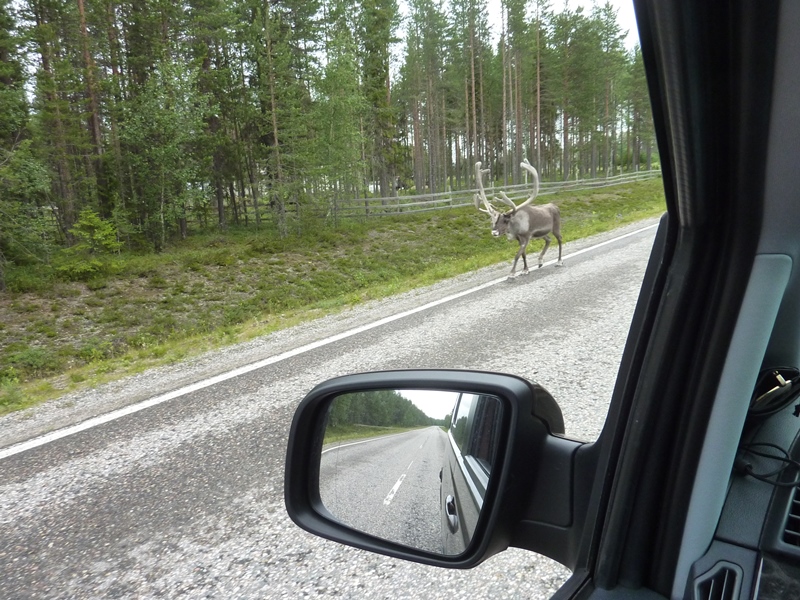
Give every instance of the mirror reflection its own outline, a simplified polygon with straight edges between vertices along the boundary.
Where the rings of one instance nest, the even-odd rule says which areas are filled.
[[[320,466],[319,495],[327,510],[343,524],[390,541],[440,554],[455,555],[462,553],[469,544],[480,514],[501,436],[502,404],[498,398],[479,394],[425,390],[376,390],[340,395],[333,400],[328,410]]]

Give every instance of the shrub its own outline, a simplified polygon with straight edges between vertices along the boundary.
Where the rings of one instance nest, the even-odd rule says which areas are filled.
[[[228,249],[223,249],[210,253],[208,259],[208,264],[221,267],[231,266],[237,262],[237,257]]]
[[[120,270],[119,262],[112,259],[112,255],[119,252],[123,245],[117,238],[117,232],[114,224],[101,218],[98,214],[89,209],[84,209],[80,214],[78,221],[70,231],[76,241],[74,245],[61,251],[61,256],[56,269],[58,273],[70,280],[84,281],[96,278],[100,274],[109,274]]]
[[[14,410],[22,405],[24,400],[24,396],[17,380],[8,380],[0,379],[0,412],[2,412]]]
[[[100,255],[105,254],[118,253],[121,249],[123,244],[117,240],[117,233],[116,228],[111,222],[104,220],[96,213],[90,209],[84,209],[80,214],[77,222],[74,227],[70,230],[77,240],[76,244],[69,249],[75,252],[83,252]]]
[[[96,291],[104,289],[108,286],[108,279],[101,277],[91,277],[86,283],[88,289],[92,291]]]
[[[29,266],[9,268],[6,273],[6,279],[5,281],[8,291],[18,293],[28,293],[45,294],[52,286],[52,272],[48,266],[40,265],[35,268]]]
[[[14,369],[15,373],[19,373],[22,376],[39,377],[56,371],[61,367],[60,362],[56,356],[46,349],[33,347],[29,347],[25,349],[8,355],[8,361]]]
[[[91,338],[82,345],[78,351],[78,356],[83,360],[88,363],[94,362],[108,358],[113,355],[113,347],[111,343],[107,341],[102,341],[96,338]]]

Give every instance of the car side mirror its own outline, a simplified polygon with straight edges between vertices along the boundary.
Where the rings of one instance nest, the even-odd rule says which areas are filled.
[[[573,456],[581,444],[564,438],[563,416],[553,397],[540,386],[511,375],[473,371],[417,370],[358,374],[332,379],[314,388],[299,405],[291,427],[285,477],[285,501],[290,518],[303,529],[335,541],[392,556],[440,566],[470,567],[513,544],[513,532],[524,526],[536,528],[536,523],[569,529],[573,522],[571,497]],[[567,549],[547,535],[540,550],[565,563],[570,562]],[[539,495],[530,491],[540,479],[543,483]]]

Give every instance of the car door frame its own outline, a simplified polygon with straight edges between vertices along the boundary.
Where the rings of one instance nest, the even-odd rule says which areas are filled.
[[[701,459],[709,431],[718,423],[720,378],[730,357],[740,351],[734,340],[758,247],[763,207],[769,125],[769,109],[779,7],[755,3],[701,3],[638,0],[634,1],[662,165],[669,222],[655,256],[659,262],[652,281],[645,282],[624,353],[607,421],[587,468],[594,471],[579,559],[574,574],[554,598],[611,597],[681,597],[687,573],[686,557],[698,553],[705,538],[691,539],[686,530],[698,486]],[[725,488],[701,510],[714,526]],[[716,468],[730,467],[734,459],[729,446]],[[736,53],[731,32],[748,52]],[[764,68],[753,69],[753,60]]]

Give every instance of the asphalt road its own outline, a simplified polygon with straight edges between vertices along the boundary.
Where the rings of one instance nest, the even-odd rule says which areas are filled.
[[[323,451],[320,467],[320,493],[323,504],[338,520],[359,530],[412,547],[442,553],[441,510],[439,473],[446,461],[445,446],[448,441],[445,432],[436,426],[423,429],[401,434],[383,436],[357,442],[345,443]]]
[[[592,250],[585,244],[567,245],[564,268],[548,266],[511,282],[496,281],[508,271],[508,265],[383,302],[373,304],[181,366],[155,372],[44,407],[39,412],[0,419],[0,541],[0,598],[281,598],[314,597],[430,598],[549,597],[570,574],[558,564],[521,550],[508,550],[469,572],[445,570],[382,557],[316,538],[296,528],[287,517],[283,502],[283,469],[289,421],[302,396],[322,379],[351,372],[399,368],[470,368],[511,372],[539,382],[553,394],[563,410],[568,435],[593,440],[602,427],[616,372],[655,230],[650,229]],[[47,443],[13,447],[28,431],[35,432],[186,385],[252,359],[263,359],[262,366],[200,384],[166,401]],[[415,313],[412,308],[454,293],[464,294]],[[413,310],[401,319],[390,316],[403,310]]]

